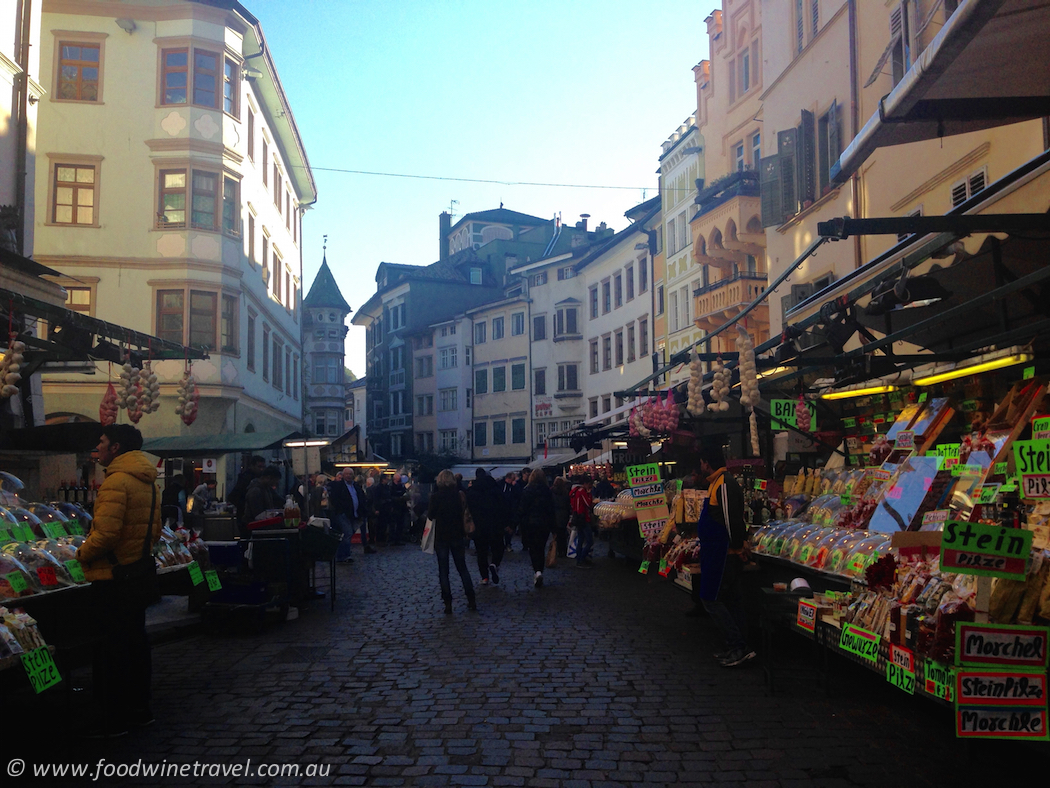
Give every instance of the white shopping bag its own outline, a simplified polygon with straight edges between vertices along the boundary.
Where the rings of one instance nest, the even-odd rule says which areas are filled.
[[[574,558],[577,556],[578,532],[575,527],[570,527],[569,529],[567,553],[567,558]]]
[[[435,524],[433,520],[429,518],[426,521],[421,541],[422,552],[432,554],[435,552],[434,546],[435,534]]]

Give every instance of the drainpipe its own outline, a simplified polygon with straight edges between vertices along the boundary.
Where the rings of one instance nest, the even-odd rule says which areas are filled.
[[[16,81],[16,98],[18,117],[17,124],[15,202],[17,215],[16,232],[17,253],[24,256],[26,209],[26,193],[28,142],[29,55],[32,14],[32,0],[21,0],[16,16],[18,31],[17,57],[21,73]]]
[[[857,16],[857,0],[848,0],[849,51],[850,111],[852,131],[851,141],[856,136],[860,130],[858,73]],[[862,204],[862,199],[860,187],[859,167],[852,174],[850,179],[854,205],[854,215],[861,218],[865,215]],[[863,264],[863,254],[862,239],[860,235],[854,235],[855,270]]]

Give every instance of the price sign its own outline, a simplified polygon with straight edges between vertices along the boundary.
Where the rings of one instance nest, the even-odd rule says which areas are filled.
[[[1032,436],[1033,440],[1045,440],[1050,439],[1050,416],[1037,416],[1032,419]]]
[[[845,429],[851,429],[856,428],[857,424],[856,418],[852,417],[847,417],[842,419],[842,424]]]
[[[942,444],[935,447],[934,450],[935,455],[944,458],[944,468],[951,468],[959,464],[961,452],[961,443],[952,443],[950,444]]]
[[[52,539],[56,539],[65,537],[69,535],[61,522],[49,522],[41,524],[46,536]]]
[[[800,554],[800,563],[807,564],[812,556],[813,552],[813,547],[810,545],[806,545],[801,549]]]
[[[903,449],[912,450],[915,446],[914,440],[915,436],[914,431],[909,430],[899,432],[896,441],[896,449]]]
[[[38,566],[36,571],[41,587],[45,588],[54,587],[58,585],[56,570],[53,566]]]
[[[1009,625],[968,622],[957,622],[956,627],[956,662],[965,665],[990,666],[1012,669],[1045,669],[1048,661],[1048,640],[1050,636],[1050,628],[1021,625]]]
[[[71,577],[74,582],[79,583],[86,582],[86,578],[79,561],[75,560],[64,561],[64,564]]]
[[[61,677],[54,662],[49,649],[45,646],[36,649],[26,654],[20,655],[23,667],[35,692],[39,693],[61,681]]]
[[[999,462],[994,464],[993,475],[998,476],[1006,476],[1008,472],[1008,462]]]
[[[1050,440],[1042,440],[1016,441],[1014,447],[1015,468],[1021,479],[1022,498],[1050,498]]]
[[[928,396],[928,392],[923,392],[919,395],[918,399],[918,403],[922,403],[926,402]]]
[[[986,484],[980,488],[980,491],[977,498],[977,503],[983,505],[995,504],[996,497],[1002,486],[1001,484]]]
[[[754,490],[765,491],[767,488],[767,481],[760,479],[756,479],[754,483]]]
[[[192,584],[195,586],[199,585],[204,582],[204,577],[199,565],[196,561],[192,561],[187,566]]]
[[[847,652],[873,663],[877,662],[879,654],[879,647],[881,640],[881,636],[850,624],[844,624],[841,632],[839,645],[841,649]]]
[[[815,625],[817,608],[813,602],[805,599],[800,599],[799,601],[796,624],[801,628],[811,632],[815,632]]]
[[[914,694],[915,690],[915,676],[914,672],[907,671],[895,664],[887,661],[886,668],[886,678],[889,683],[909,694]]]
[[[67,530],[70,535],[83,535],[84,533],[83,529],[80,523],[79,519],[72,519],[67,524]]]
[[[643,575],[647,574],[649,569],[650,563],[649,561],[642,561],[639,567],[639,573],[643,574]]]
[[[0,541],[4,541],[13,539],[12,533],[10,529],[6,527],[0,527]]]
[[[950,510],[935,510],[924,513],[922,521],[922,525],[924,526],[932,524],[946,522],[950,514]]]
[[[1023,529],[1007,528],[967,522],[948,521],[942,533],[941,550],[941,569],[952,568],[958,573],[1007,578],[1024,581],[1034,533]]]
[[[1034,378],[1035,374],[1035,367],[1031,366],[1024,369],[1023,376],[1023,380],[1029,380]]]
[[[926,658],[924,662],[925,692],[941,700],[953,703],[955,678],[954,671],[942,663]]]
[[[12,591],[17,594],[21,594],[28,589],[28,584],[21,572],[15,571],[6,575],[5,578],[11,587]]]
[[[21,524],[14,527],[14,533],[17,540],[25,542],[34,541],[35,536],[30,526]]]
[[[1047,718],[1046,673],[1038,672],[960,668],[956,677],[956,698],[957,736],[967,738],[1019,738],[1048,741]]]
[[[661,576],[666,577],[670,570],[668,565],[666,559],[661,558],[658,572]]]
[[[208,585],[210,591],[214,592],[220,590],[222,586],[216,570],[206,570],[205,575]]]
[[[976,476],[980,476],[984,474],[985,470],[982,465],[970,464],[956,464],[952,469],[952,476],[963,476],[967,475]]]

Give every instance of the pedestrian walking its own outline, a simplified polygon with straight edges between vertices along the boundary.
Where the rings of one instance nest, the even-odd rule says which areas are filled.
[[[593,479],[588,476],[583,476],[570,492],[570,504],[572,512],[572,524],[577,533],[576,564],[577,568],[588,568],[592,567],[590,555],[593,545],[593,499],[592,495]]]
[[[408,491],[405,485],[408,476],[400,475],[394,475],[391,491],[391,523],[388,535],[388,543],[397,546],[404,545],[404,536],[409,515],[408,502]]]
[[[744,516],[744,497],[740,485],[726,469],[724,456],[720,446],[702,447],[699,453],[700,471],[708,483],[708,497],[698,525],[698,537],[700,541],[700,582],[694,586],[693,599],[704,607],[722,632],[726,642],[726,651],[714,655],[722,667],[737,667],[756,657],[756,653],[747,646],[747,624],[743,585],[744,566],[750,555]]]
[[[555,508],[554,499],[542,469],[532,470],[528,483],[522,493],[519,515],[523,546],[528,550],[534,574],[534,586],[538,588],[543,585],[543,572],[545,561],[547,540],[554,528],[555,520]]]
[[[446,615],[452,613],[452,594],[449,579],[449,558],[451,557],[461,578],[469,610],[477,610],[475,591],[466,565],[465,556],[464,500],[451,471],[447,469],[438,474],[435,489],[430,498],[428,517],[434,521],[434,551],[437,555],[440,589]]]
[[[499,483],[482,468],[477,468],[475,474],[475,480],[466,492],[467,502],[475,524],[474,539],[481,585],[499,585],[499,569],[503,558],[505,545],[505,526],[509,519],[509,507],[499,487]]]
[[[507,552],[512,551],[512,539],[518,525],[516,519],[519,508],[521,491],[525,485],[519,487],[517,474],[510,472],[505,475],[501,489],[508,508],[509,516],[504,535],[504,545]]]
[[[138,429],[125,423],[104,426],[97,450],[98,462],[106,468],[105,479],[97,492],[92,529],[76,553],[87,580],[91,581],[92,608],[98,637],[93,668],[95,701],[101,716],[88,735],[99,737],[114,737],[126,734],[130,727],[143,727],[154,722],[151,706],[151,651],[145,625],[145,610],[156,596],[156,568],[151,548],[158,541],[162,526],[160,496],[156,488],[157,468],[141,450],[143,439]]]
[[[332,528],[342,536],[336,555],[336,561],[342,563],[352,563],[352,538],[354,533],[360,531],[363,552],[367,554],[375,550],[368,544],[367,513],[367,503],[364,491],[356,481],[351,471],[344,470],[336,474],[329,486],[328,497]]]
[[[554,532],[557,543],[557,555],[564,558],[567,554],[568,534],[568,528],[571,516],[570,491],[569,485],[564,477],[557,477],[552,484],[552,494],[554,498],[555,516]]]

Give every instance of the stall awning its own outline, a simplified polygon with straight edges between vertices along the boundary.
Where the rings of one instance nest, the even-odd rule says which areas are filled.
[[[1050,4],[1043,0],[967,0],[961,4],[893,90],[880,101],[879,111],[869,119],[832,168],[832,180],[841,184],[878,148],[981,130],[1050,115],[1050,48],[1046,44],[1050,31]]]
[[[224,433],[209,435],[188,435],[156,438],[145,440],[142,451],[161,457],[198,456],[280,449],[284,440],[303,437],[301,432],[288,430],[246,433]]]
[[[556,467],[572,463],[580,454],[576,452],[550,454],[546,457],[540,457],[524,466],[531,470],[549,467]]]
[[[43,425],[11,430],[0,435],[0,451],[16,451],[20,453],[86,453],[95,450],[101,435],[102,425],[96,422],[83,421]]]

